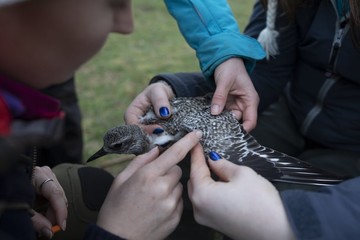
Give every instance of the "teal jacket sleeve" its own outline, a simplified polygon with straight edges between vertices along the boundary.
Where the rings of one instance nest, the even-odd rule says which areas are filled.
[[[169,12],[177,21],[180,31],[188,43],[196,52],[197,57],[200,63],[200,67],[202,71],[207,78],[211,77],[216,67],[227,59],[234,57],[239,57],[244,59],[247,70],[251,73],[256,61],[265,57],[264,51],[258,41],[248,36],[241,34],[230,7],[226,0],[164,0]]]

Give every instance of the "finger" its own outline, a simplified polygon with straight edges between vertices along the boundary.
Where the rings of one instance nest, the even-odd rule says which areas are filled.
[[[147,97],[145,93],[140,93],[132,102],[129,106],[125,112],[124,119],[125,123],[128,124],[138,124],[139,122],[140,117],[144,115],[144,113],[148,110],[151,105],[150,99]]]
[[[178,183],[174,189],[173,193],[172,193],[174,198],[176,202],[175,213],[180,215],[182,211],[183,205],[183,201],[182,197],[183,193],[183,185],[180,183]]]
[[[231,110],[231,111],[234,116],[238,121],[242,118],[242,114],[243,114],[241,111],[237,110]]]
[[[243,113],[243,121],[242,125],[246,132],[249,132],[256,127],[257,121],[257,110],[255,109],[251,109],[247,108]]]
[[[220,114],[223,110],[227,100],[227,96],[229,91],[229,87],[227,85],[222,83],[226,81],[218,81],[218,85],[217,85],[216,89],[212,98],[211,107],[211,114],[216,115]]]
[[[128,179],[139,169],[155,159],[159,154],[159,149],[156,147],[146,153],[138,156],[130,162],[126,168],[116,177],[116,183],[121,185],[122,184]]]
[[[173,195],[174,197],[177,201],[178,204],[180,202],[182,198],[183,186],[180,182],[177,182],[177,184],[174,188]]]
[[[163,118],[167,118],[171,116],[171,107],[169,101],[170,98],[171,100],[174,96],[174,94],[171,88],[166,82],[160,81],[161,82],[154,83],[153,86],[154,91],[151,91],[150,99],[153,104],[153,106],[158,117]]]
[[[144,132],[149,133],[147,134],[151,134],[156,133],[153,131],[164,128],[160,125],[142,125],[141,127],[143,128]]]
[[[164,152],[155,160],[149,164],[149,166],[155,174],[163,175],[166,174],[169,170],[171,168],[182,160],[186,155],[200,140],[202,136],[202,132],[198,130],[189,133],[182,138]]]
[[[168,232],[164,233],[163,236],[167,236],[172,233],[169,230],[175,229],[178,225],[181,219],[182,214],[183,210],[183,200],[181,197],[178,202],[175,210],[174,211],[171,215],[169,215],[168,219],[166,222]]]
[[[55,213],[56,223],[61,226],[62,230],[66,230],[66,221],[68,212],[67,211],[67,200],[64,191],[54,175],[54,177],[53,175],[54,181],[49,182],[42,187],[41,191],[41,195],[48,200],[50,205],[54,212]]]
[[[177,184],[179,184],[180,179],[182,175],[182,171],[180,167],[178,165],[174,165],[164,176],[163,180],[162,181],[166,182],[169,186],[170,189],[174,189]]]
[[[206,163],[205,157],[204,155],[202,145],[198,144],[192,149],[191,154],[191,164],[190,175],[190,179],[193,185],[198,185],[202,184],[204,180],[208,181],[212,181],[210,171]]]
[[[245,130],[245,131],[249,132],[256,127],[257,122],[258,104],[259,101],[257,100],[256,102],[256,99],[258,99],[257,95],[256,97],[251,97],[251,99],[255,99],[250,101],[247,107],[244,110],[242,114],[242,118],[243,122],[242,124]]]
[[[210,157],[209,164],[212,171],[218,176],[221,181],[228,182],[238,176],[240,170],[240,166],[237,165],[233,163],[222,158],[217,159],[215,160],[211,160],[211,155]]]
[[[52,238],[53,234],[51,230],[52,225],[50,221],[47,218],[40,214],[36,212],[34,212],[34,216],[31,218],[35,231],[38,232],[40,237],[44,237],[48,239]]]

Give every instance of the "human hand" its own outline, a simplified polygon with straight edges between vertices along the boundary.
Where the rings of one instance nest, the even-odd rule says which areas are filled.
[[[241,119],[242,117],[244,129],[248,132],[255,128],[257,120],[257,110],[259,102],[259,97],[248,74],[243,62],[242,58],[231,58],[218,66],[215,71],[214,76],[216,84],[216,90],[212,99],[212,103],[211,113],[215,115],[219,114],[223,111],[224,107],[234,113],[237,119]]]
[[[249,168],[244,166],[239,166],[222,159],[216,161],[210,160],[209,163],[211,170],[219,177],[220,181],[215,181],[211,178],[209,169],[204,158],[202,147],[198,144],[191,152],[191,171],[188,186],[189,197],[193,204],[195,218],[198,223],[210,227],[219,231],[234,239],[295,239],[286,215],[285,210],[278,192],[272,184]]]
[[[35,229],[39,234],[41,236],[49,239],[53,236],[53,232],[51,230],[53,225],[59,225],[63,231],[66,229],[66,221],[68,212],[67,209],[68,203],[63,189],[58,181],[56,177],[50,168],[46,166],[42,167],[36,167],[34,168],[32,183],[35,188],[37,195],[37,203],[42,203],[40,204],[44,207],[39,214],[39,212],[34,212],[34,216],[32,218],[33,225]]]
[[[170,117],[171,113],[171,109],[169,99],[173,99],[175,95],[171,87],[164,82],[161,81],[156,83],[151,84],[144,89],[132,102],[127,109],[124,117],[126,124],[139,124],[139,118],[145,114],[151,105],[153,106],[158,117],[162,118],[166,118]],[[152,128],[146,132],[151,132],[155,126],[144,126],[144,129]]]
[[[140,155],[133,160],[129,164],[115,179],[105,200],[99,213],[97,224],[104,229],[114,234],[126,239],[163,239],[173,231],[177,225],[180,219],[183,207],[181,195],[183,187],[179,181],[182,173],[180,168],[176,164],[181,161],[190,150],[194,146],[199,142],[201,136],[200,132],[191,132],[177,142],[159,156],[159,151],[156,147],[146,154]]]

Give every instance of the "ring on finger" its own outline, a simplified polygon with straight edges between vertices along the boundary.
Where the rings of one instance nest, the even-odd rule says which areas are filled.
[[[45,184],[49,182],[54,181],[53,179],[49,178],[45,180],[40,184],[39,189],[39,193],[41,193],[42,188]]]

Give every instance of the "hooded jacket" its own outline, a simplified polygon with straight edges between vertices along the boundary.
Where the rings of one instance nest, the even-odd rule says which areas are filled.
[[[294,20],[290,21],[279,6],[275,26],[280,33],[276,40],[279,48],[279,54],[268,59],[258,62],[254,71],[250,76],[259,95],[260,99],[259,111],[263,111],[283,94],[286,86],[286,97],[297,125],[303,135],[314,142],[323,146],[336,149],[360,152],[360,54],[360,50],[355,47],[350,34],[348,16],[338,9],[338,1],[314,1],[311,5],[297,8]],[[263,6],[257,2],[248,25],[244,33],[256,38],[265,26],[266,16]]]

